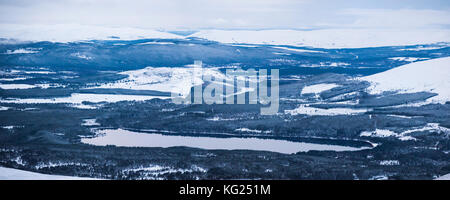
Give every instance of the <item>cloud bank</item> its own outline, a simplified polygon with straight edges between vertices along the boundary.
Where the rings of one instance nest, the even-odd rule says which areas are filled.
[[[334,28],[450,28],[450,1],[444,0],[402,0],[396,1],[380,0],[376,1],[364,0],[248,0],[244,1],[238,0],[192,0],[188,1],[182,0],[154,0],[150,1],[138,0],[63,0],[59,1],[41,0],[0,0],[0,24],[44,24],[48,25],[61,24],[73,24],[118,27],[129,27],[171,30],[194,29],[311,29]]]

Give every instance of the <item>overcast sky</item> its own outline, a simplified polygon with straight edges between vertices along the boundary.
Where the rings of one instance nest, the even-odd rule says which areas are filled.
[[[25,24],[69,24],[96,25],[118,27],[126,26],[130,27],[172,30],[181,29],[271,29],[276,28],[281,29],[350,28],[450,28],[450,0],[444,0],[223,0],[219,1],[213,0],[99,0],[92,1],[85,0],[0,0],[0,23]]]

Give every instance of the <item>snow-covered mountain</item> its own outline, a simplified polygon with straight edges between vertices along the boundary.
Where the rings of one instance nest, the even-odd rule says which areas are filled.
[[[368,88],[370,93],[375,94],[380,94],[386,91],[395,91],[399,93],[412,93],[425,91],[428,92],[437,93],[438,95],[427,100],[427,102],[440,103],[445,103],[446,101],[450,101],[450,57],[445,57],[443,58],[435,59],[408,64],[384,72],[361,78],[360,79],[370,82],[371,86]]]
[[[174,34],[149,29],[145,29],[121,27],[112,27],[92,26],[72,24],[46,25],[28,25],[6,24],[0,24],[0,38],[13,39],[24,41],[40,41],[63,42],[69,42],[85,40],[101,40],[110,39],[130,40],[150,38],[171,39],[181,39],[185,37]]]
[[[209,30],[203,30],[195,33],[189,36],[225,43],[265,44],[276,45],[307,46],[319,48],[358,48],[369,47],[392,46],[398,46],[424,44],[429,44],[441,42],[450,42],[450,30],[439,29],[435,30],[405,30],[389,29],[385,30],[377,29],[324,29],[322,30],[301,31],[297,30]]]
[[[190,35],[186,36],[177,35],[172,33],[150,29],[123,27],[109,27],[72,24],[40,25],[0,24],[0,38],[13,39],[24,41],[36,41],[69,42],[87,40],[93,40],[116,39],[124,40],[147,39],[157,38],[160,39],[183,39],[187,37],[195,37],[223,43],[250,44],[288,45],[293,46],[305,46],[319,48],[355,48],[389,46],[403,46],[408,45],[431,44],[442,42],[446,43],[450,42],[450,30],[446,29],[409,30],[399,29],[332,29],[310,30],[201,30]]]

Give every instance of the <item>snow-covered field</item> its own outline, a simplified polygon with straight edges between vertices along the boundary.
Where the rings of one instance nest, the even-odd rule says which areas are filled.
[[[372,84],[368,89],[371,94],[380,94],[387,91],[395,91],[399,93],[405,93],[426,92],[437,93],[438,95],[427,100],[428,103],[444,103],[450,100],[450,57],[444,57],[446,58],[441,58],[407,64],[384,72],[360,78],[360,80],[364,80],[369,82]]]
[[[91,178],[77,177],[67,176],[55,175],[51,175],[38,173],[15,169],[12,168],[0,167],[0,180],[96,180]]]
[[[196,37],[224,43],[260,44],[275,45],[307,46],[319,48],[358,48],[369,47],[392,46],[400,46],[424,44],[429,44],[441,42],[450,42],[450,31],[441,29],[433,30],[404,30],[388,29],[384,30],[380,29],[324,29],[320,30],[303,31],[297,30],[210,30],[203,30],[193,34],[189,37]]]

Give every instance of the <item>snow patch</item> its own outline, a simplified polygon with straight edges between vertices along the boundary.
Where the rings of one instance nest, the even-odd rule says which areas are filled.
[[[341,86],[333,83],[331,84],[319,84],[306,86],[302,89],[301,94],[316,93],[320,93],[324,91],[329,90],[336,87]]]
[[[271,47],[273,48],[285,50],[298,52],[305,53],[327,53],[323,51],[311,50],[303,49],[299,49],[284,47]]]
[[[3,89],[29,89],[37,87],[38,86],[27,84],[0,84],[0,88]]]
[[[82,59],[87,60],[89,60],[94,59],[92,57],[85,55],[79,52],[75,53],[72,53],[71,56]]]
[[[7,126],[3,126],[0,128],[11,130],[15,128],[22,128],[25,126],[16,126],[11,125]]]
[[[320,62],[317,64],[302,64],[301,67],[313,67],[311,68],[320,67],[342,67],[351,65],[349,63],[339,62]]]
[[[341,108],[336,108],[324,109],[311,107],[310,108],[308,104],[303,104],[298,107],[298,108],[291,110],[285,110],[285,114],[295,115],[304,114],[302,115],[319,116],[325,116],[346,115],[352,115],[361,114],[366,112],[370,110],[366,109],[361,109]]]
[[[238,120],[238,118],[225,118],[217,117],[218,116],[214,117],[205,119],[208,121],[231,121]]]
[[[149,166],[145,166],[147,167],[142,166],[135,168],[130,168],[122,170],[122,173],[126,176],[131,173],[135,174],[139,174],[139,179],[146,180],[161,180],[164,178],[160,177],[162,175],[174,173],[191,173],[196,172],[205,173],[208,171],[207,170],[201,167],[194,165],[191,166],[191,168],[184,169],[182,168],[176,168],[167,166],[155,165],[151,165]]]
[[[424,58],[408,57],[393,57],[388,59],[398,61],[410,62],[414,62],[420,60],[425,60],[429,58]]]
[[[432,46],[426,47],[424,46],[421,46],[413,48],[399,49],[399,51],[419,51],[432,50],[436,50],[448,47],[449,46]]]
[[[272,133],[272,131],[270,130],[265,131],[252,129],[244,128],[237,128],[239,129],[235,129],[235,131],[243,132],[256,133],[264,133],[269,134],[267,133]]]
[[[56,103],[71,104],[72,107],[83,109],[93,109],[97,107],[88,105],[83,104],[83,102],[100,103],[104,102],[111,103],[115,103],[121,101],[141,101],[150,100],[155,98],[166,99],[170,97],[151,96],[135,95],[123,95],[107,94],[103,94],[73,93],[68,97],[44,98],[28,98],[22,99],[14,98],[4,99],[0,99],[0,103],[5,103],[28,104],[54,104]]]
[[[21,80],[25,80],[28,78],[26,77],[16,77],[12,78],[0,78],[0,81],[12,81]]]
[[[57,87],[65,87],[64,85],[58,84],[52,84],[46,83],[48,84],[33,84],[35,85],[27,84],[0,84],[0,88],[3,89],[27,89],[36,88],[38,87],[44,89],[52,88]]]
[[[76,162],[64,162],[58,161],[60,162],[54,162],[42,163],[42,162],[36,165],[35,168],[35,169],[52,168],[58,167],[73,166],[79,166],[77,167],[84,166],[89,166],[88,164]]]
[[[10,109],[10,107],[0,106],[0,111],[5,111]]]
[[[23,71],[23,73],[28,74],[56,74],[56,72],[46,71]]]
[[[405,133],[405,132],[399,134],[389,130],[385,129],[377,129],[374,131],[365,131],[360,133],[360,136],[363,137],[378,137],[382,138],[391,137],[395,137],[403,141],[412,140],[416,140],[416,138],[409,136],[405,135],[409,133]]]
[[[170,42],[159,42],[154,41],[150,42],[139,43],[136,45],[173,45],[176,43]]]
[[[16,54],[29,54],[36,53],[40,52],[35,50],[32,48],[28,48],[24,49],[23,48],[19,49],[13,50],[8,50],[3,54],[9,54],[7,55]]]
[[[83,119],[83,123],[80,125],[85,126],[99,126],[100,124],[96,122],[96,119]]]

